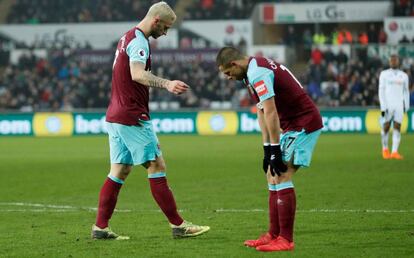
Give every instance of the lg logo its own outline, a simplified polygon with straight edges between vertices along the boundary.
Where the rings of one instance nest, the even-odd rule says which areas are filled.
[[[313,9],[309,9],[306,11],[307,17],[310,20],[321,20],[325,19],[332,20],[340,20],[345,18],[345,12],[342,10],[338,10],[337,6],[335,5],[329,5],[324,9],[317,8]]]
[[[390,23],[389,24],[388,26],[390,31],[394,31],[393,32],[398,30],[398,23],[394,21]]]
[[[325,12],[326,16],[330,19],[335,19],[333,20],[340,19],[344,19],[345,17],[345,12],[340,10],[337,10],[337,6],[333,5],[329,5],[325,10]]]
[[[410,32],[414,30],[414,26],[412,22],[408,21],[409,22],[397,21],[391,21],[388,25],[389,30],[392,32],[397,32],[398,30],[402,32]]]

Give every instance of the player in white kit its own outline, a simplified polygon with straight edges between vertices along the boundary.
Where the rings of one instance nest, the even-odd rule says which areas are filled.
[[[404,115],[407,111],[409,107],[409,82],[408,75],[397,67],[399,67],[399,59],[397,55],[394,54],[390,56],[389,61],[390,68],[385,70],[380,73],[379,82],[379,96],[382,119],[383,124],[382,125],[381,135],[382,141],[382,154],[384,159],[404,159],[398,152],[401,136],[400,130]],[[390,128],[391,122],[393,122],[394,127],[392,139],[392,152],[390,153],[388,146],[388,135]]]

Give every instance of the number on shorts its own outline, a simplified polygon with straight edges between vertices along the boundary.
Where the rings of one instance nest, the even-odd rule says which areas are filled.
[[[294,141],[295,141],[296,137],[291,136],[290,135],[285,143],[285,147],[284,150],[286,150],[291,146]]]

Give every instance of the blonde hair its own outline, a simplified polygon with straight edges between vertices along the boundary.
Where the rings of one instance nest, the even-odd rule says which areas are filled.
[[[176,15],[172,9],[166,2],[162,1],[154,4],[150,7],[146,16],[151,17],[156,17],[157,15],[159,16],[161,20],[172,22],[174,22],[176,19]]]

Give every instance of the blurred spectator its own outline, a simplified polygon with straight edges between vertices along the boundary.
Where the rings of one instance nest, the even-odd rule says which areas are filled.
[[[383,28],[381,28],[378,35],[378,42],[382,44],[385,44],[387,41],[387,35]]]
[[[293,25],[289,25],[287,28],[287,30],[286,34],[284,38],[285,40],[285,44],[288,46],[292,46],[296,45],[297,41],[297,36],[295,32],[294,26]]]
[[[331,47],[328,47],[324,53],[323,52],[324,61],[325,59],[326,63],[330,63],[336,61],[336,58],[333,52],[332,51]]]
[[[335,44],[339,44],[337,45],[346,44],[352,44],[353,42],[353,38],[352,33],[348,30],[344,28],[337,32],[337,34],[336,39],[332,39],[336,41],[332,43]]]
[[[316,65],[320,65],[322,62],[323,58],[323,54],[321,50],[317,47],[316,47],[312,50],[311,55],[311,57],[312,63]]]
[[[214,5],[214,2],[216,1],[212,0],[201,0],[201,7],[205,10],[209,10],[213,9]]]
[[[362,45],[367,45],[369,41],[369,39],[367,33],[362,31],[362,32],[359,33],[358,38],[358,43]]]
[[[316,100],[323,96],[323,92],[322,92],[318,83],[312,80],[307,86],[307,90],[309,95],[310,95],[312,99]]]
[[[339,64],[346,64],[348,61],[348,57],[343,50],[344,49],[340,49],[336,59],[337,60]]]
[[[328,95],[330,98],[331,99],[338,99],[339,93],[339,83],[336,81],[334,76],[332,75],[330,76],[329,76],[327,81],[323,81],[321,84],[321,90],[324,95]]]
[[[302,41],[303,44],[305,49],[308,50],[310,50],[313,42],[312,35],[310,29],[307,28],[304,32],[303,34]]]
[[[371,43],[378,43],[379,40],[378,37],[379,36],[374,24],[370,24],[369,27],[367,34],[368,38],[368,42]]]
[[[315,33],[312,38],[313,39],[313,43],[316,45],[325,44],[327,40],[326,36],[321,32],[317,32],[319,33]]]
[[[320,65],[316,65],[312,64],[310,65],[309,74],[310,80],[315,82],[319,84],[318,85],[323,81],[325,75],[323,70],[324,70],[322,66]]]

